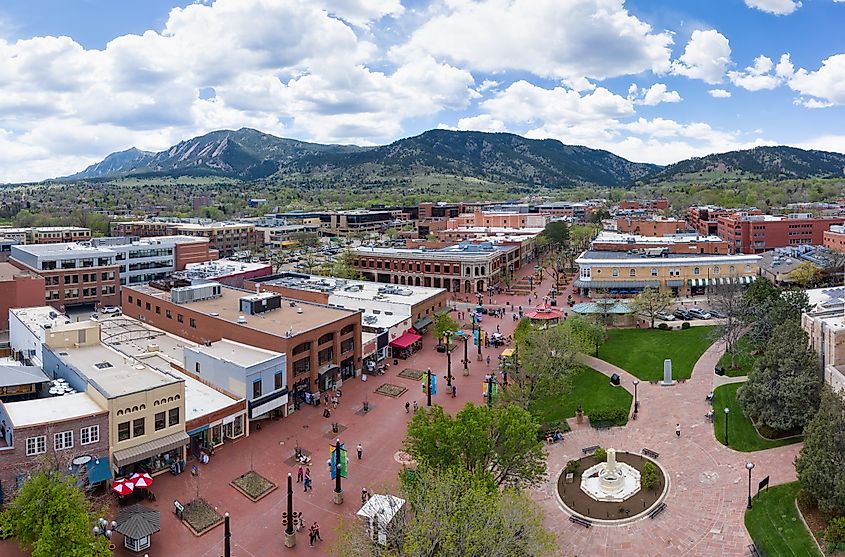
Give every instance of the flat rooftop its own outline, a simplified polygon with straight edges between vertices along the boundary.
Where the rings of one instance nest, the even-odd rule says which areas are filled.
[[[242,367],[248,367],[280,357],[282,354],[280,353],[251,346],[225,339],[211,343],[211,346],[203,345],[198,345],[188,348],[193,351],[211,356],[220,360],[230,362]]]
[[[280,308],[253,315],[245,314],[240,311],[240,298],[256,294],[252,292],[224,286],[220,289],[222,297],[179,304],[176,307],[205,314],[217,319],[231,323],[237,323],[240,316],[245,317],[246,321],[242,326],[283,337],[290,331],[291,336],[349,317],[352,311],[284,298]],[[170,293],[145,285],[123,288],[128,292],[134,291],[154,297],[166,302],[171,302]],[[296,306],[291,306],[292,301]]]
[[[417,258],[446,259],[459,261],[467,259],[472,260],[484,259],[497,256],[517,248],[513,246],[506,246],[494,245],[488,242],[480,243],[461,242],[455,245],[437,249],[408,248],[372,247],[358,247],[352,249],[353,253],[361,255],[390,256]]]
[[[258,271],[270,267],[270,263],[250,262],[241,262],[225,259],[221,260],[198,263],[189,263],[182,274],[189,278],[203,278],[212,279],[240,273],[244,273]]]
[[[12,248],[20,251],[31,254],[38,257],[104,257],[117,255],[106,246],[96,247],[75,242],[69,242],[67,243],[45,244],[30,244],[15,246]]]
[[[526,227],[522,228],[504,227],[467,226],[462,226],[458,227],[448,228],[443,232],[460,233],[485,233],[489,235],[537,235],[543,232],[545,228],[534,228]]]
[[[73,323],[70,319],[54,308],[47,306],[37,306],[39,307],[21,308],[12,308],[10,311],[34,334],[38,336],[44,325],[48,324],[54,328],[63,325]]]
[[[656,262],[677,261],[685,263],[701,262],[703,264],[725,262],[756,262],[760,261],[760,256],[747,254],[725,255],[670,253],[665,255],[649,256],[645,254],[631,251],[603,251],[589,250],[584,252],[577,258],[576,262],[589,261],[603,261],[649,262]]]
[[[20,269],[17,267],[7,262],[0,262],[0,282],[4,282],[12,280],[16,275],[23,275],[34,276],[34,274]]]
[[[86,393],[76,393],[58,397],[42,398],[16,402],[5,403],[4,405],[14,427],[20,427],[51,423],[83,417],[108,412],[102,408]]]
[[[425,301],[444,292],[444,289],[438,288],[387,284],[314,275],[295,273],[287,273],[266,278],[270,280],[259,279],[255,282],[264,285],[274,285],[294,289],[327,293],[330,297],[328,302],[333,304],[331,297],[336,296],[361,300],[377,300],[408,305],[414,305]]]
[[[53,349],[66,363],[70,364],[86,377],[107,398],[115,398],[180,382],[181,380],[172,375],[167,374],[132,359],[103,344],[75,348]]]
[[[677,244],[694,242],[705,243],[721,243],[726,241],[718,236],[712,235],[707,236],[692,234],[677,234],[655,237],[638,235],[634,234],[603,230],[598,235],[592,242],[605,243],[616,243],[623,244],[627,243],[664,245],[669,244]]]

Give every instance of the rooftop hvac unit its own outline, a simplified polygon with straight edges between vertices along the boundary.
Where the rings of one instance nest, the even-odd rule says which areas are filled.
[[[266,293],[256,294],[245,296],[240,299],[240,311],[248,314],[253,315],[280,308],[281,306],[281,295],[265,292]]]
[[[178,304],[188,303],[202,300],[218,298],[222,296],[221,284],[217,283],[204,283],[195,285],[173,288],[170,292],[172,302]]]

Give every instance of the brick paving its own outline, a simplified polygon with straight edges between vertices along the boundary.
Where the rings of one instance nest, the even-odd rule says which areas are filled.
[[[352,519],[360,506],[360,491],[365,485],[372,494],[395,489],[401,465],[396,461],[410,416],[404,409],[405,401],[426,405],[419,381],[398,377],[400,369],[433,369],[440,375],[435,403],[454,413],[469,401],[482,404],[482,378],[487,373],[486,356],[490,354],[493,367],[502,348],[483,349],[484,360],[478,362],[475,351],[469,351],[469,376],[463,376],[462,347],[453,352],[452,368],[457,397],[445,395],[446,355],[435,352],[433,339],[426,335],[423,351],[391,368],[387,375],[345,382],[340,405],[329,420],[322,417],[322,407],[305,407],[284,420],[263,423],[260,431],[253,427],[250,437],[225,444],[200,471],[200,477],[164,475],[157,477],[153,489],[159,499],[150,505],[161,511],[161,532],[153,536],[149,557],[216,557],[223,554],[223,525],[202,536],[196,537],[173,516],[173,500],[186,503],[198,495],[232,517],[232,555],[239,557],[270,557],[280,555],[327,555],[341,519]],[[745,456],[718,444],[704,416],[708,408],[704,398],[713,387],[713,368],[723,349],[718,344],[704,353],[688,382],[667,389],[644,382],[639,384],[640,418],[624,427],[601,432],[579,426],[562,442],[549,448],[550,481],[531,493],[546,511],[548,526],[557,534],[562,556],[742,555],[749,540],[742,524],[747,485],[746,457],[755,461],[754,480],[771,474],[773,485],[794,479],[792,461],[800,446],[792,445]],[[660,462],[672,477],[667,510],[655,520],[645,519],[625,526],[584,529],[571,524],[552,493],[553,481],[568,459],[580,456],[580,448],[594,444],[638,452],[645,446],[660,453]],[[281,513],[286,507],[286,475],[297,471],[289,462],[297,444],[312,452],[313,492],[303,493],[302,484],[294,484],[294,510],[303,512],[306,527],[316,520],[321,526],[323,541],[309,548],[306,529],[297,534],[297,547],[285,549]],[[339,435],[350,450],[349,478],[343,481],[345,503],[336,506],[332,501],[333,486],[326,463],[331,439],[331,421],[347,427]],[[252,468],[281,487],[255,504],[236,491],[228,482]],[[552,285],[548,274],[536,289],[540,297],[494,295],[497,306],[535,307]],[[515,324],[509,313],[502,320],[485,316],[481,326],[492,332],[498,324],[503,335],[511,335]],[[606,374],[619,373],[625,387],[631,389],[631,375],[602,361],[585,357],[586,362]],[[386,382],[406,386],[409,390],[396,399],[376,395],[373,389]],[[0,555],[14,557],[22,554],[8,541],[0,541]],[[121,535],[115,535],[116,556],[140,555],[123,549]],[[577,302],[584,300],[573,293],[571,283],[557,297],[563,304],[570,293]],[[475,296],[467,300],[453,300],[461,312],[475,305]],[[357,461],[354,446],[363,443],[364,459]],[[683,438],[676,440],[674,430],[676,422],[682,424]],[[370,412],[361,412],[364,400],[370,402]]]

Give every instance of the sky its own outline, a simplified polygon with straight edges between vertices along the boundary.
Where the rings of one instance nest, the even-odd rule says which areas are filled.
[[[156,151],[211,130],[250,127],[279,136],[326,143],[383,144],[434,128],[507,132],[605,149],[634,161],[666,164],[693,156],[775,143],[845,152],[845,0],[206,0],[5,0],[0,3],[0,183],[38,180],[74,173],[114,152],[134,147]]]

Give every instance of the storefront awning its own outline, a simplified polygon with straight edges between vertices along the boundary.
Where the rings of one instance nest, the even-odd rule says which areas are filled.
[[[683,286],[683,281],[681,280],[667,280],[666,283],[667,287],[672,288],[679,288]]]
[[[395,348],[402,349],[407,349],[416,342],[417,342],[423,338],[419,335],[410,331],[406,331],[405,333],[390,342],[390,346]]]
[[[574,286],[580,288],[588,288],[592,289],[609,288],[660,288],[660,281],[640,280],[636,280],[628,281],[624,280],[610,281],[599,281],[595,280],[585,281],[579,279],[575,281]]]
[[[422,331],[433,323],[432,319],[427,316],[416,320],[413,324],[413,328],[418,331]]]
[[[146,459],[188,444],[189,436],[183,431],[163,437],[132,447],[113,452],[113,458],[114,464],[118,467],[122,467],[126,465]]]
[[[111,468],[109,464],[107,456],[103,456],[89,461],[86,465],[89,484],[94,484],[108,480],[112,478]]]

